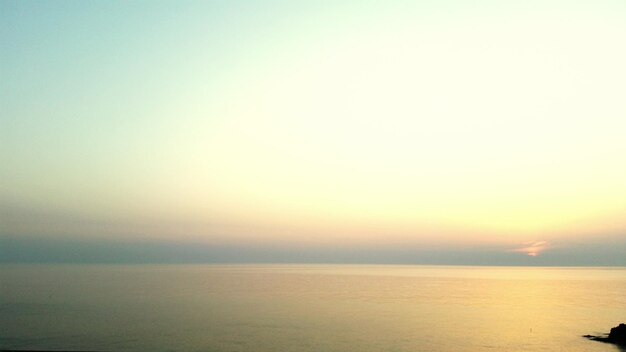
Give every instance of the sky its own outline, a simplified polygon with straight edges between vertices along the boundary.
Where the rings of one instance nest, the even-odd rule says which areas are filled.
[[[626,2],[614,0],[578,1],[273,1],[2,1],[0,5],[0,234],[3,261],[206,262],[354,262],[519,265],[626,265],[626,45]]]

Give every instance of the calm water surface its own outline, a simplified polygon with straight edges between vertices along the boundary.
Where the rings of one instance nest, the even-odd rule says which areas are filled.
[[[0,270],[0,349],[63,349],[113,351],[484,351],[620,351],[616,346],[583,339],[582,334],[607,332],[610,327],[626,321],[626,268],[549,268],[333,265],[1,265]]]

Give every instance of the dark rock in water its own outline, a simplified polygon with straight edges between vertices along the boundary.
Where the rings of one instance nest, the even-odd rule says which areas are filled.
[[[626,324],[623,323],[618,326],[613,328],[612,328],[609,334],[608,338],[611,342],[622,345],[626,345]]]
[[[619,326],[612,328],[609,334],[603,336],[585,335],[583,336],[587,338],[595,341],[599,341],[603,342],[612,343],[619,345],[626,346],[626,324],[622,323]]]

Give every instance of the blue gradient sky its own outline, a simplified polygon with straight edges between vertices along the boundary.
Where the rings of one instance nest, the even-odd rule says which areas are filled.
[[[176,261],[290,261],[451,263],[456,264],[626,265],[626,65],[626,48],[620,44],[626,35],[626,4],[620,1],[484,1],[472,2],[446,1],[337,2],[311,1],[114,1],[0,1],[0,211],[4,261],[90,261],[154,261],[176,252]]]

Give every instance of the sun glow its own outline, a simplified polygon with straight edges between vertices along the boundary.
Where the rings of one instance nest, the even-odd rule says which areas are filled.
[[[549,247],[549,243],[546,241],[533,241],[535,242],[530,242],[524,243],[524,247],[514,249],[514,250],[511,251],[525,253],[529,256],[534,257],[538,256],[538,255]]]

